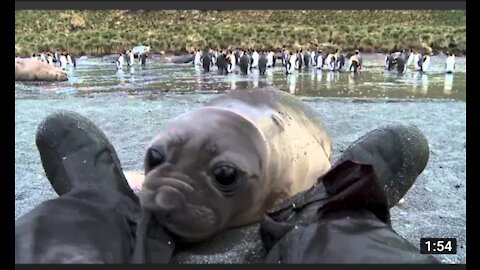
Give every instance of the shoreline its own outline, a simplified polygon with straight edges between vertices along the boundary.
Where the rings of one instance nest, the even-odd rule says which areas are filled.
[[[149,56],[159,58],[161,57],[166,58],[170,58],[192,54],[194,52],[180,51],[166,51],[152,50],[146,54]],[[116,51],[111,53],[100,54],[90,53],[86,53],[78,55],[72,54],[76,57],[94,57],[105,58],[117,56]],[[385,54],[389,52],[385,51],[360,51],[361,53],[370,54]],[[439,50],[437,51],[432,51],[431,56],[445,55],[447,51]],[[16,54],[16,57],[25,58],[31,57],[27,54]],[[454,56],[461,57],[466,57],[466,53],[459,53]],[[346,55],[354,52],[352,51],[341,51]],[[281,52],[281,50],[276,50],[272,50],[277,54]],[[54,52],[44,52],[46,53],[50,53],[54,54]],[[122,51],[130,50],[131,48]],[[137,59],[137,56],[134,57]],[[325,51],[322,52],[325,53]],[[40,53],[42,52],[37,52]]]

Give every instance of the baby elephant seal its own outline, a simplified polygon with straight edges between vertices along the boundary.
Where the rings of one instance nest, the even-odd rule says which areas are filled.
[[[195,242],[203,240],[225,229],[259,221],[267,210],[283,200],[312,186],[331,166],[330,159],[332,150],[330,137],[313,112],[299,100],[287,93],[271,89],[261,90],[235,90],[212,100],[203,107],[189,111],[170,121],[166,128],[157,135],[149,145],[145,159],[145,178],[140,195],[142,206],[153,213],[162,224],[183,242]]]

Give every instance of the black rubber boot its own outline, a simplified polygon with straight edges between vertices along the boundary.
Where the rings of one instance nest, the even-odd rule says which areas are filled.
[[[37,129],[36,142],[46,174],[52,186],[58,195],[62,195],[70,191],[75,187],[80,186],[97,186],[102,185],[118,191],[138,202],[138,198],[133,192],[123,174],[120,162],[114,148],[101,130],[96,125],[86,118],[74,112],[60,111],[51,115],[44,119]]]
[[[419,175],[425,168],[428,162],[429,156],[429,148],[427,139],[421,131],[416,127],[412,125],[392,125],[370,131],[350,145],[334,166],[346,160],[351,160],[359,163],[372,165],[379,179],[383,184],[388,199],[389,207],[393,207],[406,193],[411,187]]]
[[[394,231],[391,226],[390,213],[389,209],[401,199],[427,165],[429,154],[428,142],[417,127],[397,125],[377,129],[366,134],[352,144],[326,174],[320,177],[318,183],[311,188],[288,199],[275,208],[269,211],[261,223],[260,234],[267,254],[265,263],[439,263],[434,257],[420,254],[420,250]]]

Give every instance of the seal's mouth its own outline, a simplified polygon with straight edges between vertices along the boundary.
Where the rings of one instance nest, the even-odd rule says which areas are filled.
[[[184,214],[180,215],[174,218],[173,215],[170,220],[167,220],[164,224],[166,229],[183,242],[191,242],[189,243],[198,242],[204,240],[216,232],[215,228],[217,228],[217,219],[211,209],[204,207],[190,207],[186,206],[190,209]],[[163,218],[161,217],[155,216],[158,218]]]
[[[153,178],[147,175],[140,195],[142,207],[154,212],[163,214],[168,216],[182,210],[187,203],[187,197],[195,190],[190,184],[178,179],[169,177],[157,178]]]
[[[191,185],[180,179],[169,177],[155,178],[147,176],[147,177],[140,195],[141,203],[142,207],[152,212],[159,223],[167,228],[172,233],[184,242],[196,242],[204,239],[214,233],[218,219],[214,211],[209,206],[200,204],[201,200],[198,194],[194,193],[194,189]]]

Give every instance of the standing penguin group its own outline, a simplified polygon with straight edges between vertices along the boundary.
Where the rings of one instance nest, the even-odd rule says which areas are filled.
[[[325,65],[326,67],[332,71],[339,71],[343,69],[345,65],[345,55],[338,49],[334,52],[327,54],[324,56],[321,50],[308,50],[305,52],[301,49],[296,51],[295,53],[287,50],[283,48],[282,55],[282,64],[285,68],[287,74],[292,74],[296,70],[300,70],[303,68],[309,69],[307,68],[313,67],[317,69],[323,69]]]
[[[49,52],[47,53],[42,52],[42,53],[37,54],[33,53],[31,56],[31,59],[39,60],[48,64],[56,66],[64,70],[66,69],[68,65],[75,67],[76,67],[76,62],[75,57],[69,54],[70,53],[61,52],[63,53],[56,52],[53,54]]]
[[[125,53],[121,52],[118,54],[118,58],[116,59],[115,63],[117,70],[122,70],[125,60],[126,60],[128,68],[132,68],[135,62],[135,56],[133,50],[127,50]],[[143,69],[146,65],[146,60],[147,56],[145,52],[141,53],[139,53],[138,58],[139,64]]]
[[[246,75],[253,69],[258,69],[260,74],[264,75],[267,68],[274,67],[276,60],[275,53],[272,51],[266,51],[253,49],[248,51],[246,50],[218,50],[207,49],[203,51],[195,50],[192,58],[194,66],[202,67],[205,72],[209,72],[213,66],[217,66],[219,74],[226,74],[233,73],[238,65],[239,66],[241,74]]]
[[[193,53],[192,59],[195,66],[202,67],[205,72],[209,72],[213,66],[217,65],[219,73],[224,74],[233,73],[238,64],[241,74],[246,75],[253,69],[258,69],[261,76],[264,75],[267,69],[275,66],[277,57],[273,50],[267,51],[252,49],[247,51],[243,49],[239,50],[217,51],[211,49],[207,49],[203,51],[197,49]],[[280,58],[287,74],[291,74],[296,70],[300,70],[303,68],[310,68],[323,69],[325,66],[332,71],[340,71],[345,69],[346,61],[346,56],[338,49],[327,54],[323,55],[322,50],[306,50],[305,52],[301,49],[294,52],[288,50],[284,48],[278,58]],[[350,63],[347,70],[355,72],[361,69],[362,64],[362,60],[358,50],[354,53],[350,59]]]
[[[417,52],[413,50],[408,51],[404,50],[401,52],[396,52],[392,51],[385,56],[385,67],[387,71],[394,71],[396,70],[398,74],[406,73],[408,66],[413,65],[414,67],[414,71],[419,72],[426,72],[429,70],[430,62],[430,57],[429,53],[425,51],[423,54],[421,52]]]

